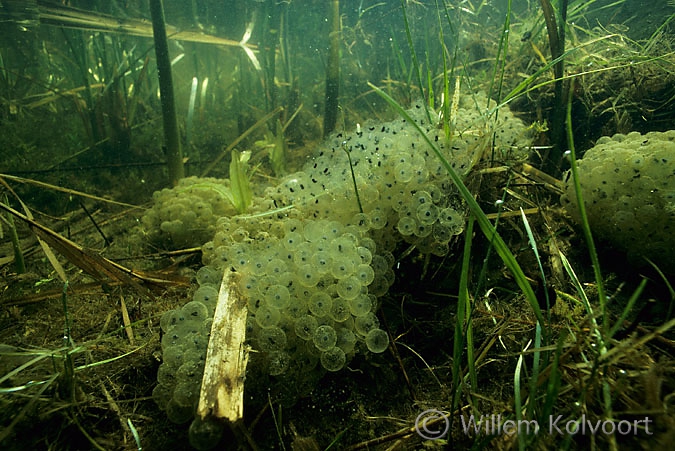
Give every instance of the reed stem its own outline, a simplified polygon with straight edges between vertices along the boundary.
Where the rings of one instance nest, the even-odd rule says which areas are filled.
[[[149,0],[153,26],[153,32],[157,64],[165,141],[167,163],[170,183],[174,187],[184,175],[184,169],[175,104],[170,61],[162,0]]]

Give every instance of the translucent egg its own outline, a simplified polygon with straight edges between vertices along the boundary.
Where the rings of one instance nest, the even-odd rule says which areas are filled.
[[[229,259],[230,263],[234,269],[238,270],[236,271],[241,271],[248,266],[249,262],[248,257],[244,254],[236,254],[230,258]]]
[[[443,191],[435,184],[429,184],[425,186],[425,190],[431,195],[432,202],[437,205],[438,205],[447,200],[447,198]]]
[[[338,221],[330,221],[325,224],[324,233],[326,237],[329,241],[337,238],[341,236],[343,232],[344,228],[342,224]]]
[[[378,201],[380,196],[380,193],[375,184],[365,183],[359,183],[359,195],[364,206],[365,211],[365,204],[372,204]]]
[[[346,354],[353,353],[355,346],[357,340],[355,334],[347,327],[340,327],[337,331],[338,339],[336,345],[342,349]]]
[[[277,276],[288,271],[288,267],[287,263],[282,260],[278,258],[274,258],[269,261],[266,267],[266,274],[272,277]]]
[[[374,271],[376,276],[379,275],[384,274],[391,266],[387,258],[381,255],[373,255],[371,265]]]
[[[269,306],[263,305],[255,311],[255,318],[256,324],[260,327],[264,329],[273,327],[279,324],[280,319],[281,315],[278,309]]]
[[[316,242],[326,238],[326,234],[324,232],[324,228],[328,226],[328,221],[322,220],[317,221],[310,221],[305,225],[303,233],[306,239],[311,242]]]
[[[361,264],[356,267],[354,274],[360,282],[362,286],[368,286],[374,279],[375,273],[371,266],[367,264]]]
[[[432,231],[432,235],[435,241],[442,243],[448,243],[453,235],[449,227],[436,223],[433,227]]]
[[[329,251],[337,257],[340,256],[348,255],[354,251],[356,247],[356,236],[349,234],[344,234],[330,241]]]
[[[182,329],[186,323],[190,321],[189,317],[180,309],[176,310],[172,310],[164,314],[160,320],[160,326],[163,322],[165,327],[161,328],[166,332],[172,330],[175,332],[179,330],[181,331],[181,335],[184,333]]]
[[[379,321],[374,313],[370,312],[365,315],[355,318],[354,323],[356,332],[363,337],[367,336],[368,332],[379,327]]]
[[[285,233],[302,233],[303,229],[303,225],[302,221],[296,218],[289,218],[283,222],[282,226]]]
[[[357,254],[359,258],[359,262],[362,264],[368,265],[371,263],[372,259],[372,255],[371,251],[367,248],[362,246],[358,246],[356,250]]]
[[[414,232],[414,235],[418,237],[423,238],[429,236],[432,232],[432,225],[418,224]]]
[[[292,297],[292,300],[288,307],[282,312],[282,321],[284,321],[284,317],[291,322],[295,319],[300,317],[306,314],[308,310],[307,305],[305,300]]]
[[[410,198],[410,192],[403,189],[401,189],[391,194],[391,206],[394,211],[400,212],[405,209],[409,202]]]
[[[412,163],[412,159],[409,153],[405,152],[396,152],[396,153],[392,155],[392,158],[393,164],[398,164],[405,163],[410,164]],[[402,145],[401,148],[404,149],[404,145]]]
[[[260,277],[252,274],[246,274],[241,277],[239,283],[239,287],[241,291],[242,295],[252,297],[259,292],[260,281]]]
[[[184,362],[184,355],[185,351],[183,347],[179,345],[174,346],[170,346],[163,350],[162,357],[163,363],[160,368],[165,365],[166,369],[171,368],[175,372]],[[166,383],[161,381],[160,381],[160,383]]]
[[[438,218],[439,214],[439,210],[437,206],[430,202],[419,205],[416,210],[416,216],[421,225],[430,225],[436,222]]]
[[[209,316],[209,310],[203,302],[193,300],[184,305],[181,310],[186,317],[191,321],[202,321]]]
[[[177,383],[191,383],[196,384],[200,383],[203,371],[203,366],[198,362],[193,360],[189,360],[184,363],[180,366],[176,372],[176,377]]]
[[[161,346],[163,350],[169,347],[173,346],[180,345],[182,340],[183,336],[175,331],[177,329],[174,327],[167,332],[162,336],[161,341]]]
[[[157,376],[158,383],[166,386],[173,387],[176,382],[176,376],[175,374],[178,367],[172,367],[166,362],[159,366]]]
[[[308,302],[308,307],[311,313],[317,317],[323,317],[327,315],[330,311],[332,304],[332,297],[328,294],[324,292],[315,292],[311,297]]]
[[[306,287],[312,287],[316,286],[320,279],[320,275],[311,264],[300,265],[297,269],[297,279],[300,284]]]
[[[228,246],[223,245],[217,248],[213,252],[214,256],[213,257],[213,265],[220,269],[224,268],[230,264],[230,257],[229,250]]]
[[[342,298],[346,300],[350,300],[358,296],[361,291],[362,286],[361,281],[356,276],[350,276],[343,279],[340,279],[337,284],[337,294]]]
[[[290,357],[287,352],[280,351],[276,351],[269,354],[268,359],[269,366],[268,367],[269,374],[273,376],[277,376],[285,373],[290,365]]]
[[[408,236],[412,235],[417,228],[417,222],[412,217],[404,216],[399,219],[397,226],[397,230],[404,236]]]
[[[310,264],[314,265],[314,266],[319,273],[324,274],[330,270],[331,258],[329,251],[318,251],[312,256],[310,260]]]
[[[333,347],[329,349],[322,353],[320,360],[323,367],[327,370],[332,372],[336,372],[342,369],[346,362],[346,357],[344,351],[338,347]]]
[[[422,166],[413,166],[413,177],[412,182],[420,185],[426,183],[429,179],[429,172],[426,167]]]
[[[331,274],[337,279],[342,279],[347,277],[354,273],[355,265],[352,259],[340,257],[338,258],[334,258],[331,264]]]
[[[357,213],[351,218],[350,223],[351,225],[355,226],[358,231],[362,233],[366,233],[370,228],[371,225],[369,216],[364,213]]]
[[[200,385],[189,382],[184,382],[176,384],[173,394],[173,400],[180,406],[190,407],[194,407],[198,399]]]
[[[373,229],[377,230],[381,229],[385,227],[387,223],[387,215],[382,209],[376,208],[369,212],[370,226]]]
[[[371,352],[375,353],[379,353],[384,352],[387,348],[389,343],[389,339],[388,334],[383,330],[378,328],[374,328],[369,331],[365,337],[365,342],[367,347]]]
[[[249,296],[245,299],[247,299],[247,306],[250,313],[254,313],[265,304],[264,296],[257,294],[254,296]]]
[[[413,167],[410,163],[406,162],[402,162],[395,165],[394,170],[394,176],[396,181],[400,183],[407,183],[411,181],[414,176],[414,172]]]
[[[155,387],[152,392],[152,398],[157,404],[160,410],[166,410],[170,400],[172,399],[173,391],[173,385],[166,385],[159,383]]]
[[[438,219],[440,224],[451,228],[455,226],[460,223],[465,222],[461,214],[452,208],[447,207],[440,210]]]
[[[449,253],[449,247],[447,243],[443,243],[439,242],[435,242],[431,243],[430,249],[430,253],[441,258]]]
[[[296,264],[304,264],[309,263],[314,251],[311,243],[307,242],[303,242],[294,250],[293,259]]]
[[[254,275],[263,275],[267,269],[267,265],[268,261],[263,259],[258,258],[255,256],[248,260],[246,265],[237,270],[243,273],[250,273]]]
[[[359,245],[366,248],[367,249],[373,254],[377,251],[377,246],[375,242],[372,238],[366,237],[365,238],[361,238],[359,241]]]
[[[433,202],[431,194],[428,191],[422,190],[415,192],[412,199],[413,203],[416,207],[415,208],[420,205],[428,204],[432,204]]]
[[[337,336],[336,332],[334,328],[328,325],[323,325],[318,327],[315,331],[312,339],[314,344],[318,350],[322,351],[326,351],[332,348],[336,345],[337,341]]]
[[[285,349],[287,342],[287,338],[285,332],[279,327],[276,326],[260,330],[257,339],[258,347],[260,351],[267,352],[281,351]]]
[[[210,285],[202,285],[197,289],[193,295],[193,301],[209,305],[215,306],[219,295],[218,290],[214,286]]]
[[[282,241],[284,248],[290,251],[293,251],[297,249],[301,243],[305,242],[305,238],[300,232],[296,231],[297,232],[290,232],[285,235]]]
[[[192,419],[194,415],[194,406],[181,406],[171,399],[166,407],[166,414],[170,421],[176,424],[182,424],[186,423]]]
[[[334,298],[329,314],[331,319],[336,322],[341,323],[345,321],[351,317],[349,305],[349,301],[341,298]]]
[[[304,315],[296,319],[294,326],[296,336],[304,340],[308,340],[312,339],[316,330],[318,326],[317,320],[314,316],[310,315]]]
[[[165,333],[169,332],[169,331],[175,324],[173,317],[174,313],[174,310],[169,310],[162,314],[160,318],[160,326],[161,330]]]
[[[290,294],[288,289],[285,285],[276,284],[268,287],[266,293],[265,298],[267,305],[276,309],[282,309],[286,308],[289,304],[290,300]]]
[[[196,278],[199,285],[210,285],[215,287],[219,285],[221,281],[222,277],[222,273],[214,268],[207,266],[203,266],[197,271]]]
[[[349,306],[350,312],[353,316],[358,317],[362,316],[370,312],[372,308],[372,302],[369,296],[363,294],[358,296],[354,299],[349,302]]]

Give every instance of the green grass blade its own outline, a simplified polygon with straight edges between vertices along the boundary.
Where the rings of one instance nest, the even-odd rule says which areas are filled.
[[[508,52],[509,34],[511,15],[512,0],[508,0],[504,23],[497,52],[496,61],[493,76],[491,77],[490,86],[488,92],[488,102],[490,101],[494,87],[494,82],[497,78],[497,72],[499,71],[499,78],[497,89],[497,97],[498,101],[501,100],[501,94],[506,65],[506,56]]]
[[[661,278],[665,284],[669,292],[670,296],[669,306],[666,318],[671,319],[672,317],[673,309],[675,306],[675,290],[672,285],[668,279],[659,267],[654,263],[651,260],[647,259],[647,262],[654,268]]]
[[[560,359],[563,347],[566,340],[566,335],[564,331],[558,339],[556,351],[552,363],[551,369],[548,380],[544,401],[540,418],[545,422],[549,419],[553,412],[553,407],[558,397],[561,378],[561,373],[559,369]]]
[[[474,219],[470,218],[467,224],[465,241],[460,278],[459,291],[453,343],[453,364],[452,368],[453,384],[453,397],[452,402],[453,410],[457,408],[459,400],[462,360],[462,354],[464,349],[465,337],[464,331],[466,326],[467,359],[469,367],[470,377],[472,388],[476,390],[477,380],[475,367],[472,336],[469,336],[469,330],[470,314],[471,310],[468,293],[468,282],[470,266],[471,248],[473,231]]]
[[[522,420],[522,410],[521,387],[521,371],[524,363],[523,354],[527,350],[527,346],[520,355],[518,359],[514,373],[514,405],[516,424],[521,424]],[[520,451],[525,451],[525,434],[518,434],[518,446]]]
[[[467,359],[469,374],[469,378],[472,390],[477,390],[477,376],[475,363],[475,353],[473,340],[472,317],[473,310],[468,288],[470,264],[471,260],[471,251],[473,232],[474,219],[470,217],[466,229],[465,242],[459,288],[459,301],[458,309],[462,308],[461,303],[465,310],[465,319]]]
[[[629,299],[627,304],[623,310],[619,318],[609,332],[608,339],[613,337],[617,331],[621,328],[628,315],[632,310],[636,302],[639,298],[645,287],[647,283],[647,279],[643,279],[640,283]]]
[[[571,114],[572,106],[572,97],[574,92],[573,80],[570,84],[566,115],[567,135],[569,148],[570,164],[575,193],[581,219],[581,224],[593,268],[597,289],[602,318],[602,336],[607,337],[608,326],[606,304],[606,297],[603,278],[601,273],[599,260],[592,234],[583,198],[577,165]]]

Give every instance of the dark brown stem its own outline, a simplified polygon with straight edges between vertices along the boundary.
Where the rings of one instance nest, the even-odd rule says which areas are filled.
[[[184,175],[184,167],[177,119],[176,114],[170,61],[162,0],[149,0],[152,21],[158,72],[164,131],[166,147],[166,154],[170,183],[175,186]]]
[[[567,89],[564,79],[564,61],[562,57],[566,46],[564,42],[567,0],[561,0],[561,14],[559,27],[556,21],[555,12],[549,0],[540,0],[548,33],[552,60],[558,60],[553,67],[555,79],[555,95],[553,109],[551,117],[551,140],[552,148],[547,154],[543,163],[543,169],[553,175],[558,175],[561,171],[562,155],[567,145],[565,137],[565,116]]]

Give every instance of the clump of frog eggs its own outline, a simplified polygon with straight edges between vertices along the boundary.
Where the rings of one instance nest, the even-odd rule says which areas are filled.
[[[451,239],[462,232],[465,220],[462,204],[444,168],[412,124],[400,119],[382,124],[367,124],[350,133],[336,133],[321,146],[300,172],[289,175],[256,199],[247,214],[222,216],[216,221],[214,238],[202,246],[204,266],[196,273],[199,287],[185,307],[165,313],[161,320],[163,356],[154,397],[173,422],[180,423],[191,420],[197,402],[211,321],[223,272],[232,268],[240,275],[239,288],[248,304],[247,338],[255,352],[252,361],[272,376],[301,380],[316,372],[335,372],[344,368],[356,353],[382,353],[390,342],[375,313],[380,301],[394,281],[394,248],[403,241],[423,252],[441,256],[447,255]],[[421,103],[407,111],[441,151],[459,174],[464,175],[494,135],[479,127],[486,122],[474,108],[460,109],[451,140],[428,119]],[[512,152],[514,142],[521,141],[526,130],[522,122],[503,109],[495,129],[497,149]]]
[[[629,257],[640,263],[643,257],[649,258],[666,271],[675,271],[675,156],[675,130],[664,132],[617,134],[611,137],[601,137],[593,148],[589,149],[577,163],[580,183],[589,223],[595,234],[612,243],[615,247],[628,253]],[[565,192],[561,198],[562,204],[577,222],[582,222],[572,179],[569,172],[566,176]]]
[[[192,176],[181,179],[176,187],[163,189],[153,194],[153,208],[149,209],[142,218],[142,225],[148,239],[156,245],[175,249],[200,246],[212,238],[215,232],[215,226],[218,218],[235,214],[236,210],[229,199],[230,184],[228,180],[212,178],[200,178]]]

